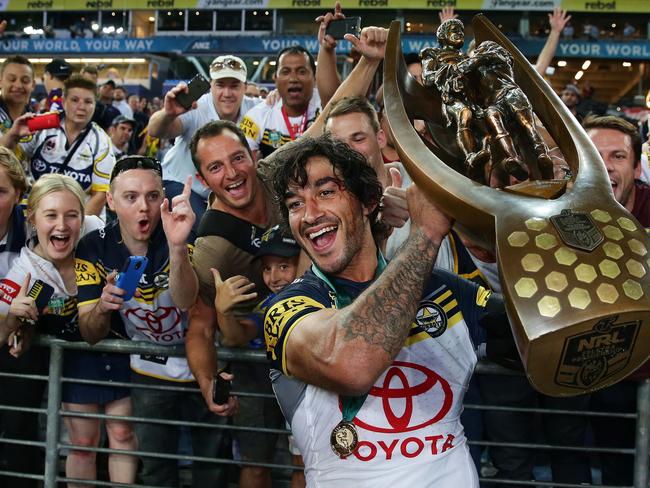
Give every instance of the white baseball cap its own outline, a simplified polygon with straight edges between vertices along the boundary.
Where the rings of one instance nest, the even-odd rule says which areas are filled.
[[[244,83],[247,81],[247,67],[241,58],[231,55],[222,55],[224,56],[219,56],[213,60],[210,66],[210,76],[212,80],[216,80],[224,78],[234,78]]]

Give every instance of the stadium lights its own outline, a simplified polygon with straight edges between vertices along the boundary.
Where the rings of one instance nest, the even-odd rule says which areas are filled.
[[[576,81],[581,79],[583,76],[584,75],[584,71],[582,69],[575,74],[574,78]]]
[[[587,70],[590,66],[591,65],[591,61],[589,60],[585,60],[582,65],[581,68],[581,70]]]
[[[26,27],[23,30],[25,34],[30,35],[42,35],[44,31],[42,30],[44,29],[36,29],[32,26],[31,25]]]
[[[91,25],[91,29],[94,31],[98,31],[100,27],[98,23],[94,22]]]
[[[155,22],[155,18],[152,16],[151,15],[148,19],[148,21],[152,23]]]
[[[561,60],[557,62],[557,66],[560,67],[566,67],[567,65],[567,61],[563,60]]]
[[[626,61],[622,63],[622,66],[628,68],[632,66],[632,64],[633,63],[629,62]]]

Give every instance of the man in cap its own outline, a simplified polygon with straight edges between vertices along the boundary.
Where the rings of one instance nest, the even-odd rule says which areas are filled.
[[[118,115],[114,119],[108,132],[113,145],[113,151],[117,159],[129,153],[129,143],[136,125],[136,121],[133,119],[123,115]]]
[[[171,197],[181,193],[186,176],[196,173],[189,150],[189,143],[194,133],[208,122],[216,120],[228,120],[239,123],[247,111],[254,106],[258,100],[243,96],[246,88],[247,70],[246,65],[240,58],[230,55],[223,55],[214,59],[210,67],[211,90],[199,98],[190,109],[184,108],[176,99],[177,93],[189,91],[186,82],[181,82],[165,95],[162,109],[152,115],[147,129],[151,136],[168,139],[176,138],[174,145],[166,154],[163,161],[166,194]],[[206,209],[209,189],[201,184],[198,179],[194,179],[190,201],[197,218],[194,231]]]
[[[117,108],[113,106],[113,96],[116,85],[114,81],[110,79],[103,84],[98,86],[98,98],[92,120],[99,125],[107,132],[110,128],[114,119],[122,113]],[[97,78],[88,71],[86,66],[82,71],[82,76],[88,79],[92,80]]]
[[[43,79],[45,88],[48,94],[45,111],[63,110],[62,100],[64,83],[72,73],[72,65],[60,58],[55,58],[45,66],[44,70]]]

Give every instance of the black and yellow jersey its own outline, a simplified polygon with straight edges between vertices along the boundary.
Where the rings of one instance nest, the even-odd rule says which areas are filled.
[[[151,342],[157,345],[172,345],[184,343],[187,327],[187,313],[182,311],[174,304],[169,287],[170,259],[167,241],[160,222],[150,240],[147,253],[148,263],[144,273],[137,287],[138,295],[124,303],[119,313],[124,325],[126,333],[131,339]],[[81,239],[76,252],[76,276],[79,307],[98,302],[106,282],[106,276],[113,270],[121,270],[130,255],[128,248],[124,245],[119,226],[119,221],[113,221],[104,228],[91,233]],[[131,358],[131,368],[141,374],[179,381],[192,381],[193,379],[185,358],[134,354]],[[187,244],[191,257],[193,246]]]

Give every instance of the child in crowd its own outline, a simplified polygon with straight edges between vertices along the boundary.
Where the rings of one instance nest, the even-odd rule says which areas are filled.
[[[257,297],[257,293],[251,291],[255,285],[243,276],[233,276],[225,281],[221,281],[217,272],[213,270],[215,275],[216,293],[215,305],[220,329],[228,328],[232,331],[238,329],[237,333],[227,334],[231,337],[236,337],[240,339],[224,345],[235,346],[242,346],[249,342],[251,347],[258,349],[264,349],[263,323],[266,310],[273,297],[296,278],[300,252],[300,248],[294,239],[282,233],[280,226],[276,225],[265,232],[262,237],[260,248],[254,259],[261,259],[264,284],[272,291],[256,306],[252,314],[244,318],[237,318],[234,312],[237,304]],[[294,471],[291,484],[292,488],[305,487],[304,475],[302,471]],[[303,466],[302,459],[298,450],[291,444],[291,436],[289,440],[293,464],[297,466]]]

